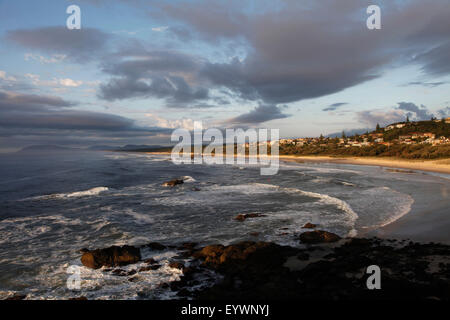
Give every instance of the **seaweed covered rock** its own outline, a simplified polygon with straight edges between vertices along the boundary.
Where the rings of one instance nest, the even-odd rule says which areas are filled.
[[[313,231],[310,231],[300,234],[299,239],[302,243],[310,244],[325,243],[335,242],[340,241],[341,237],[333,233],[321,230],[317,230]]]
[[[100,268],[104,266],[109,267],[113,267],[126,265],[130,264],[135,263],[141,260],[140,249],[132,246],[124,245],[126,246],[113,246],[106,248],[102,249],[90,250],[84,253],[81,258],[81,261],[84,266],[94,269]]]

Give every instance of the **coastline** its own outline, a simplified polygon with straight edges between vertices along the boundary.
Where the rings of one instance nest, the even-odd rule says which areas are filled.
[[[324,162],[340,164],[365,165],[404,169],[425,171],[439,173],[450,174],[450,159],[428,160],[409,160],[394,158],[359,157],[343,157],[321,156],[297,156],[281,155],[279,160],[302,162],[308,161],[313,162]]]
[[[322,156],[304,156],[284,155],[280,155],[279,159],[283,161],[306,162],[332,163],[341,164],[376,166],[412,170],[416,170],[439,173],[450,174],[450,159],[426,160],[408,160],[396,158],[389,158],[385,157],[381,158],[373,157],[344,157]],[[145,152],[145,154],[166,155],[171,155],[171,152]]]
[[[430,242],[430,241],[450,244],[450,235],[448,231],[450,228],[450,215],[448,211],[449,196],[444,185],[441,194],[431,201],[422,201],[414,203],[410,211],[396,220],[386,225],[359,234],[359,236],[368,237],[376,236],[381,238],[408,239],[420,242]],[[283,155],[279,157],[280,161],[294,162],[299,163],[311,162],[374,166],[405,170],[406,174],[410,170],[415,170],[445,174],[450,174],[450,159],[430,160],[406,160],[394,158],[371,158],[353,157],[349,158],[325,156],[289,156]],[[148,154],[154,154],[169,155],[172,153],[166,152],[148,152]]]

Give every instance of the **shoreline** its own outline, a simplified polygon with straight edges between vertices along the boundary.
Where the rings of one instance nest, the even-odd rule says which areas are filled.
[[[450,244],[450,235],[448,231],[450,228],[450,216],[448,213],[448,202],[445,185],[440,197],[433,200],[431,208],[427,203],[414,203],[410,211],[402,216],[386,225],[377,227],[362,233],[358,236],[375,236],[383,238],[408,239],[420,242],[436,242]],[[336,158],[328,156],[287,156],[281,155],[278,160],[282,161],[300,163],[310,162],[358,165],[382,167],[406,170],[398,172],[413,173],[408,170],[415,170],[445,174],[450,174],[450,159],[420,161],[414,160],[401,160],[394,158],[363,158],[359,157],[345,158]],[[148,154],[154,154],[169,155],[172,153],[166,152],[152,153],[148,151]]]
[[[307,161],[310,162],[326,163],[345,164],[356,165],[375,166],[391,168],[415,170],[438,173],[449,174],[450,176],[450,159],[426,160],[408,160],[396,158],[380,157],[344,157],[322,156],[306,156],[284,155],[280,155],[278,160],[286,161],[290,161],[302,163]],[[144,152],[145,154],[164,155],[171,155],[171,152]]]
[[[359,165],[374,166],[403,169],[416,170],[439,173],[450,174],[450,159],[428,160],[407,160],[395,158],[358,157],[349,157],[315,156],[299,156],[281,155],[280,160],[300,162],[308,161],[313,162],[343,164]]]

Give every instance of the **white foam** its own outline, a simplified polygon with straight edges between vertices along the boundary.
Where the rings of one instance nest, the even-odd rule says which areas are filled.
[[[387,187],[375,187],[360,192],[360,197],[351,200],[355,207],[356,206],[364,208],[365,214],[361,219],[366,222],[360,228],[376,228],[385,226],[397,220],[408,213],[411,209],[414,200],[410,195],[399,192]]]
[[[98,195],[103,192],[107,191],[110,189],[107,187],[96,187],[87,190],[68,193],[62,193],[46,195],[29,198],[23,199],[24,200],[41,200],[58,199],[75,198],[89,196],[93,196]]]
[[[190,176],[183,176],[182,179],[184,182],[184,183],[195,182],[197,181],[192,177]]]

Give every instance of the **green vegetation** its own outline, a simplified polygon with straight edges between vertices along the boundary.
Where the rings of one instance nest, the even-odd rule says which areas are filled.
[[[439,122],[431,121],[421,121],[417,122],[412,122],[406,123],[406,126],[402,128],[396,128],[388,131],[384,131],[383,135],[384,141],[391,141],[395,139],[402,135],[407,135],[416,132],[426,133],[427,132],[435,134],[437,138],[442,136],[446,137],[450,137],[450,123],[445,123],[445,121],[437,121]]]

